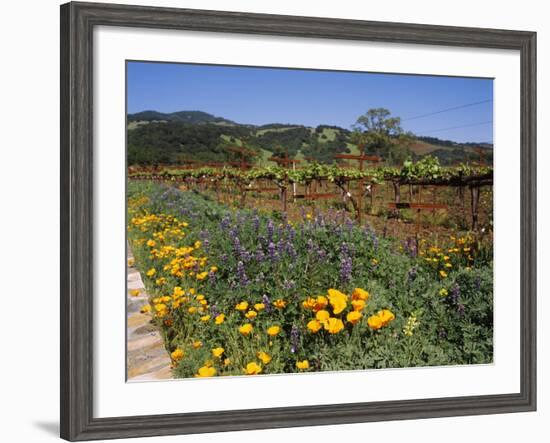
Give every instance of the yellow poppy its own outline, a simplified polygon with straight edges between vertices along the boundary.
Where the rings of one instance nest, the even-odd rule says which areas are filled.
[[[172,360],[177,361],[181,360],[184,356],[184,352],[182,349],[178,348],[172,352],[171,355]]]
[[[297,361],[296,363],[296,367],[301,370],[309,369],[309,362],[308,360],[305,360],[301,361]]]
[[[343,293],[335,289],[329,289],[328,292],[329,298],[329,302],[333,308],[333,313],[338,314],[342,312],[347,306],[347,302],[348,296]]]
[[[287,303],[287,302],[282,299],[278,299],[274,301],[273,304],[276,308],[281,309],[285,307]]]
[[[255,375],[261,373],[262,369],[260,365],[259,365],[255,362],[249,362],[244,369],[245,374],[250,375]]]
[[[280,332],[280,327],[278,326],[272,326],[267,329],[267,334],[272,337],[278,335]]]
[[[239,303],[235,306],[235,309],[240,311],[244,311],[248,309],[248,302],[244,301],[243,301]]]
[[[379,316],[375,315],[372,315],[374,316],[370,316],[367,320],[367,323],[370,328],[376,330],[380,329],[383,325],[383,323]]]
[[[263,351],[261,351],[257,353],[257,357],[261,360],[263,364],[268,364],[272,359],[272,357],[270,355]]]
[[[200,368],[199,368],[198,372],[195,377],[211,377],[216,375],[216,370],[214,367],[210,366],[204,366]]]
[[[315,316],[318,321],[322,323],[326,321],[330,318],[330,314],[328,311],[324,310],[321,310],[317,312]]]
[[[360,288],[355,288],[352,294],[352,300],[360,300],[365,301],[369,298],[369,294],[368,291],[366,291]]]
[[[324,328],[331,334],[335,334],[341,331],[344,327],[344,325],[341,319],[333,317],[330,317],[324,324]]]
[[[379,310],[378,315],[379,317],[382,322],[383,326],[387,325],[387,324],[395,319],[395,315],[389,310],[385,309],[380,311]]]
[[[352,311],[347,314],[346,318],[348,322],[354,325],[358,323],[362,316],[362,315],[360,312],[356,311]]]
[[[239,327],[239,331],[242,335],[247,336],[252,332],[253,328],[253,327],[250,323],[246,323],[248,324],[242,325],[243,326]]]
[[[217,358],[220,358],[224,352],[225,351],[223,347],[219,347],[212,349],[212,355]]]
[[[307,327],[311,332],[316,333],[321,329],[321,322],[316,319],[313,319],[307,323]]]

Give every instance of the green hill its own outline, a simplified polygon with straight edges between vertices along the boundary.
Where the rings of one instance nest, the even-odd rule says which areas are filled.
[[[128,114],[128,122],[178,122],[190,124],[211,123],[231,125],[237,125],[235,122],[200,111],[182,111],[170,113],[163,113],[150,110],[132,114]]]
[[[359,150],[351,139],[351,131],[337,126],[325,125],[311,127],[295,124],[282,124],[276,123],[258,126],[239,123],[201,111],[185,111],[170,113],[163,113],[155,111],[145,111],[128,115],[128,164],[178,164],[185,160],[204,162],[218,162],[239,161],[241,157],[227,148],[244,146],[256,154],[246,161],[264,165],[274,164],[268,160],[272,156],[283,156],[288,154],[290,158],[313,160],[323,163],[333,163],[335,154],[342,153],[358,154]],[[398,159],[405,155],[417,159],[429,154],[437,157],[443,165],[464,161],[478,161],[479,155],[474,149],[478,147],[484,148],[484,161],[488,163],[492,162],[492,145],[468,143],[463,144],[431,137],[417,137],[413,144],[403,148],[397,157],[390,152],[381,155],[391,163],[393,158]]]

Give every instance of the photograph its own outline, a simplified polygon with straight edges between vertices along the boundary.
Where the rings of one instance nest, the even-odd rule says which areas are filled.
[[[126,336],[126,377],[129,382],[232,376],[299,374],[323,371],[358,371],[437,366],[486,365],[493,363],[493,78],[182,63],[126,60]]]

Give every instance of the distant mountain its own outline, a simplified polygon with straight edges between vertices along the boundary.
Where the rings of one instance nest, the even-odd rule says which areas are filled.
[[[458,147],[462,146],[463,147],[482,148],[493,149],[493,145],[491,143],[483,142],[467,142],[461,143],[449,140],[440,139],[436,137],[422,136],[417,136],[417,139],[423,142],[434,145],[441,146],[454,147]]]
[[[167,122],[178,122],[191,124],[212,123],[219,124],[236,125],[238,124],[230,120],[215,116],[206,112],[198,111],[181,111],[170,113],[164,113],[152,110],[148,110],[132,114],[128,114],[128,122],[149,122],[154,121],[158,122],[162,121]]]
[[[171,113],[166,113],[150,110],[128,115],[128,164],[180,163],[186,161],[213,162],[235,162],[241,159],[230,147],[247,145],[245,146],[256,153],[246,161],[261,165],[275,164],[269,160],[273,155],[278,156],[288,153],[289,157],[301,160],[313,160],[323,163],[333,163],[335,154],[347,153],[359,154],[359,149],[351,140],[351,131],[334,125],[320,125],[316,127],[309,127],[299,124],[285,124],[275,123],[260,125],[242,124],[201,111],[183,111]],[[487,143],[462,143],[430,137],[419,136],[412,145],[387,152],[369,151],[368,153],[382,156],[388,164],[399,164],[406,158],[418,159],[427,155],[436,156],[443,165],[483,160],[486,164],[491,164],[493,155],[492,145]],[[482,158],[476,148],[483,148]]]

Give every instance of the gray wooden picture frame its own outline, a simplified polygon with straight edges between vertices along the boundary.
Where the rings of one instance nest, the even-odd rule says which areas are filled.
[[[529,411],[536,410],[536,33],[530,32],[304,17],[88,3],[69,3],[61,6],[61,247],[61,437],[71,441],[304,426]],[[99,418],[93,416],[93,214],[93,105],[92,101],[93,29],[99,25],[144,28],[225,32],[282,36],[439,45],[478,48],[510,49],[519,51],[521,60],[521,173],[519,178],[521,190],[521,362],[521,393],[445,398],[206,412],[160,415]]]

